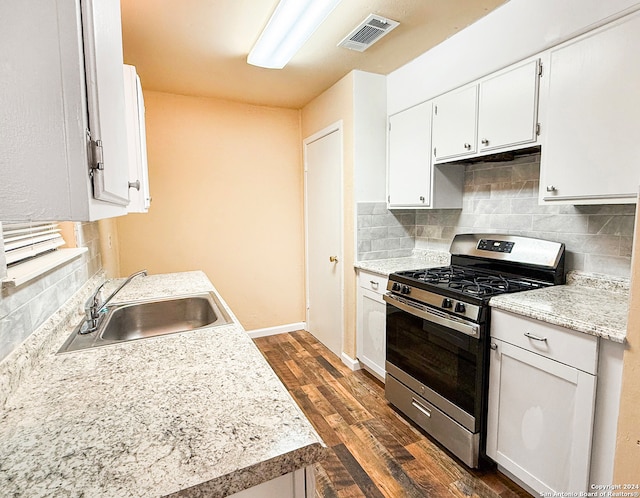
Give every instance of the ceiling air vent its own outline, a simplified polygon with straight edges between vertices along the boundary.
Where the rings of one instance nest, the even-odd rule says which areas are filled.
[[[368,48],[400,24],[396,21],[372,14],[371,14],[337,45],[338,46],[362,52]]]

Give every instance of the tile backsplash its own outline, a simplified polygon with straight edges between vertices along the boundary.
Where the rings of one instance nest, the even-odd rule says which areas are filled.
[[[357,213],[358,241],[358,260],[377,259],[409,255],[413,248],[447,252],[454,234],[473,232],[506,233],[564,242],[567,250],[566,269],[629,277],[630,273],[636,205],[567,205],[539,206],[537,197],[539,183],[540,153],[520,157],[508,162],[485,162],[466,165],[462,209],[387,211],[385,203],[359,203]],[[412,247],[407,238],[413,241]]]
[[[45,321],[91,277],[101,270],[101,259],[99,249],[99,236],[97,223],[76,223],[75,234],[78,247],[88,247],[89,251],[78,258],[18,287],[0,288],[0,361],[8,355]]]

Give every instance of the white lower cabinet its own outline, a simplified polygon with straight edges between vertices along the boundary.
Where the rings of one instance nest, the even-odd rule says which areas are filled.
[[[313,498],[315,494],[315,473],[313,467],[309,467],[297,470],[266,482],[231,495],[228,498],[262,498],[267,497],[290,498]]]
[[[487,443],[487,454],[506,472],[537,493],[588,492],[595,400],[598,338],[496,310],[492,310]]]
[[[387,284],[387,278],[379,275],[360,270],[358,276],[357,309],[357,358],[364,368],[383,381],[385,377],[386,333],[386,306],[383,297]]]

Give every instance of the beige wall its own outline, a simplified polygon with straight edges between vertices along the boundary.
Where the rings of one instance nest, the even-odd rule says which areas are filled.
[[[627,348],[624,354],[622,387],[614,471],[614,483],[640,484],[640,417],[639,413],[640,405],[640,241],[640,203],[638,203],[636,213],[636,221],[632,267],[632,282],[629,318],[627,330]]]
[[[150,184],[152,203],[148,214],[132,214],[117,219],[121,273],[125,275],[141,268],[147,268],[151,274],[201,269],[206,273],[247,330],[276,326],[304,321],[304,269],[303,176],[299,111],[261,107],[213,99],[181,96],[145,91]]]
[[[302,109],[302,137],[306,138],[340,120],[343,122],[343,133],[344,155],[343,159],[344,211],[343,253],[344,305],[345,314],[344,321],[343,351],[353,359],[356,355],[355,331],[356,315],[356,284],[354,266],[354,232],[355,228],[354,223],[354,154],[354,78],[352,72],[315,99]]]

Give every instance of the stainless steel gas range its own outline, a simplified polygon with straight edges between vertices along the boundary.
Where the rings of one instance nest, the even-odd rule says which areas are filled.
[[[451,266],[421,270],[396,272],[390,275],[385,300],[387,304],[386,343],[386,398],[401,411],[470,467],[477,467],[484,454],[485,439],[490,311],[489,300],[494,295],[535,289],[564,283],[564,244],[532,238],[495,234],[460,234],[455,236],[450,248]]]

